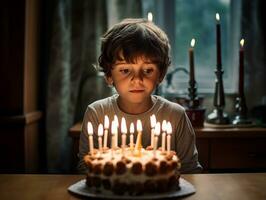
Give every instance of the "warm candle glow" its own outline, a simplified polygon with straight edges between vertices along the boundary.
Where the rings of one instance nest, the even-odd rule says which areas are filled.
[[[140,120],[137,120],[137,131],[140,132],[142,131],[142,124]]]
[[[171,149],[171,138],[172,130],[172,126],[170,122],[167,122],[167,152],[169,153]]]
[[[126,134],[127,132],[127,130],[126,121],[124,117],[122,117],[121,124],[121,133]]]
[[[172,126],[170,122],[167,122],[167,134],[172,134]]]
[[[156,123],[156,118],[154,114],[151,116],[150,117],[151,131],[151,147],[154,147],[154,130]]]
[[[108,134],[109,125],[110,125],[109,119],[107,115],[105,115],[104,120],[104,148],[108,147],[107,146]]]
[[[112,159],[113,157],[113,153],[116,143],[116,139],[115,141],[116,137],[118,131],[117,128],[118,130],[117,123],[113,120],[111,124],[111,128],[112,140],[111,146],[112,152]]]
[[[101,137],[103,136],[103,125],[100,123],[98,127],[98,136]]]
[[[109,127],[109,119],[107,115],[105,115],[104,118],[104,129],[108,129]]]
[[[153,20],[153,14],[150,12],[148,12],[148,21],[152,22]]]
[[[191,44],[192,49],[195,45],[195,40],[196,39],[192,38],[191,43]]]
[[[93,127],[91,122],[88,122],[87,125],[87,131],[89,135],[92,135],[93,133]]]
[[[134,134],[134,130],[135,132],[134,128],[134,124],[133,121],[130,125],[130,134]]]
[[[220,21],[220,17],[219,13],[216,13],[216,20],[219,21]]]
[[[98,127],[98,146],[101,154],[102,150],[102,143],[103,129],[103,124],[100,123]]]
[[[162,152],[166,151],[165,150],[166,144],[166,136],[167,124],[166,120],[163,120],[162,125]]]
[[[93,143],[93,135],[92,137],[93,133],[93,127],[91,122],[88,122],[87,125],[87,129],[89,136],[89,142],[90,154],[93,155],[94,144]]]
[[[240,42],[241,47],[245,46],[244,45],[244,39],[241,39]]]
[[[117,115],[114,115],[114,123],[116,124],[117,130],[119,127],[119,123]],[[118,132],[116,132],[115,137],[115,142],[114,146],[117,147],[118,147]]]

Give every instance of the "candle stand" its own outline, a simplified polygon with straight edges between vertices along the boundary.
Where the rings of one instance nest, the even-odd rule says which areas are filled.
[[[215,85],[214,104],[215,110],[214,108],[213,112],[208,115],[207,118],[206,122],[210,124],[221,125],[223,125],[230,124],[230,120],[227,114],[223,111],[225,104],[224,90],[223,86],[223,82],[222,77],[223,71],[220,66],[215,72],[216,76]]]
[[[206,109],[201,106],[201,102],[197,95],[197,84],[195,80],[190,80],[189,82],[188,95],[188,99],[186,99],[186,112],[191,122],[193,127],[203,127],[204,124],[205,112]]]

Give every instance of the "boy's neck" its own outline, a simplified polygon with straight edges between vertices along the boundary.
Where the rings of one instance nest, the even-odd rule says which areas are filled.
[[[125,102],[119,97],[118,96],[117,103],[120,109],[124,112],[128,114],[141,114],[149,110],[153,105],[155,101],[151,96],[147,101],[139,103],[133,103]]]

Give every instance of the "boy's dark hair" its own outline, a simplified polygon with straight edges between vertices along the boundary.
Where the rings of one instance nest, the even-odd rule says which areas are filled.
[[[124,58],[126,62],[134,63],[135,59],[140,56],[144,56],[154,63],[158,66],[162,77],[164,76],[170,63],[170,46],[168,38],[166,34],[158,27],[154,23],[149,21],[145,19],[125,19],[119,23],[115,25],[103,35],[101,42],[101,54],[98,60],[100,66],[102,70],[106,76],[111,76],[111,71],[114,64],[117,60],[121,60]]]

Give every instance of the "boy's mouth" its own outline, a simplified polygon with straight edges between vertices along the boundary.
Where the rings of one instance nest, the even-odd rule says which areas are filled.
[[[131,90],[128,92],[135,93],[140,93],[145,91],[142,89],[133,89],[135,90]]]

